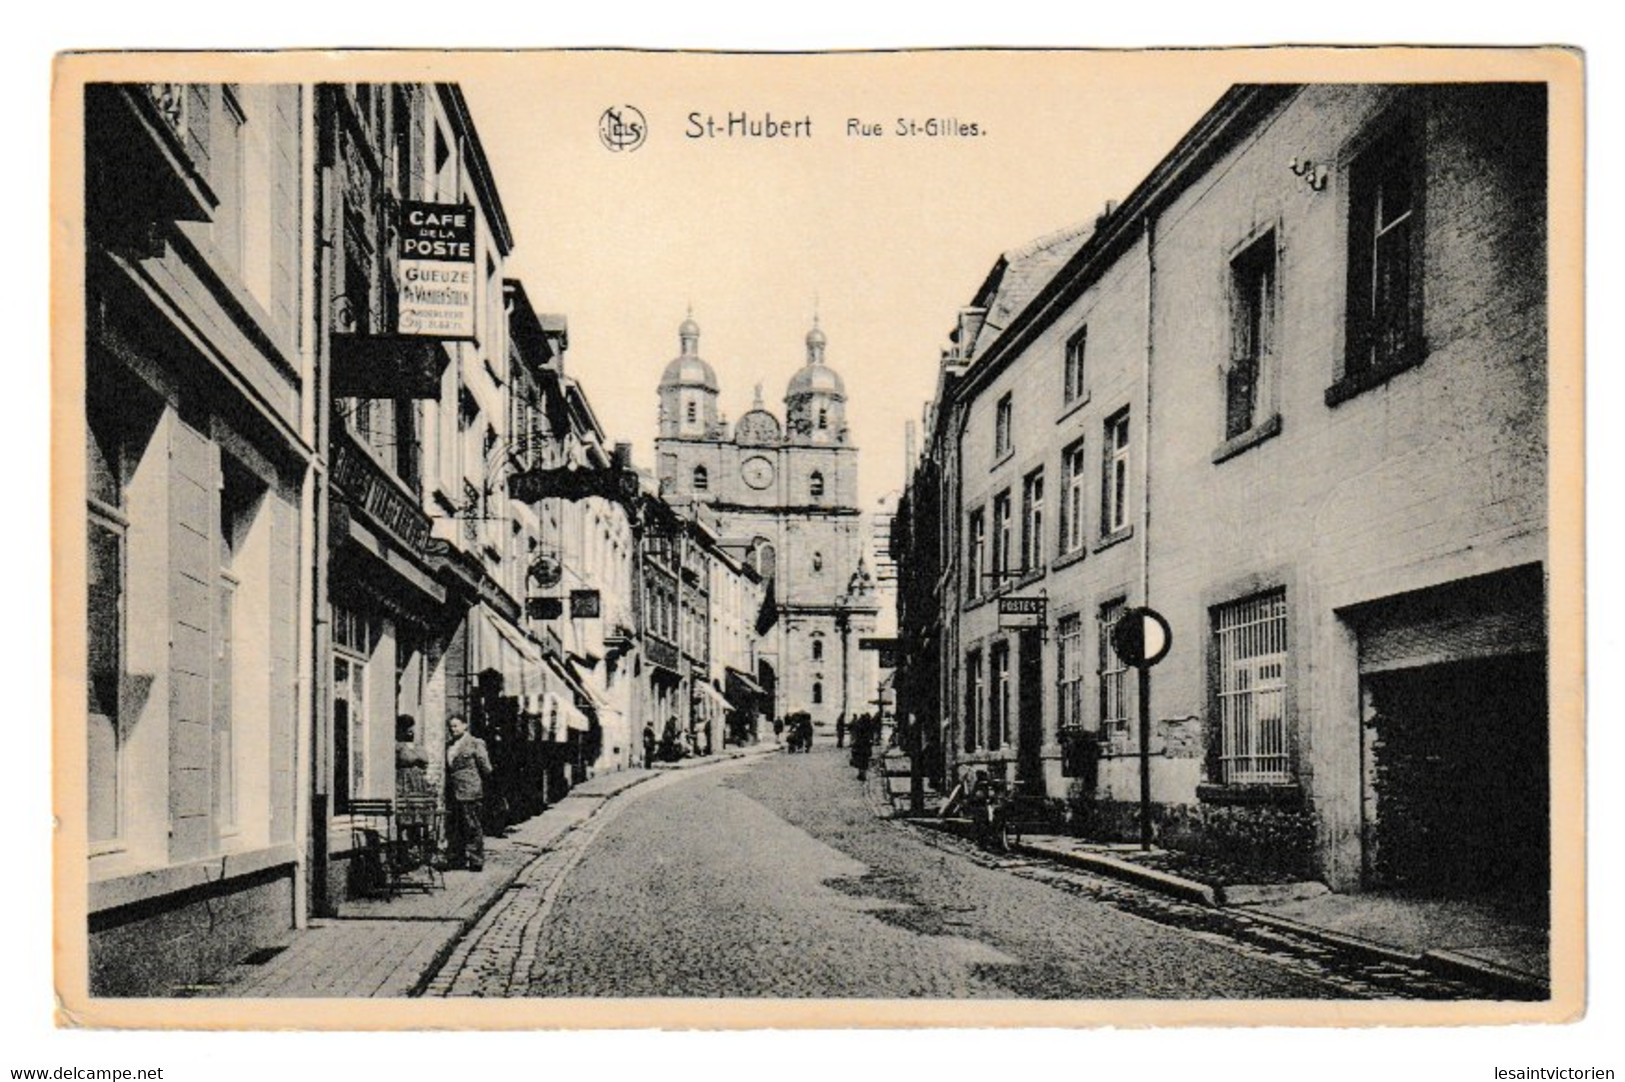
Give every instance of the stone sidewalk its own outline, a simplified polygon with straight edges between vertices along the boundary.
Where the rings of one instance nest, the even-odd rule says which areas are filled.
[[[562,838],[592,818],[614,798],[665,771],[693,769],[780,750],[773,744],[726,750],[718,755],[601,775],[576,786],[561,801],[497,838],[487,838],[485,867],[480,871],[447,870],[444,889],[408,892],[389,898],[356,899],[344,903],[335,917],[312,919],[305,929],[291,932],[286,943],[259,951],[201,984],[182,990],[188,996],[254,998],[323,998],[398,997],[418,995],[466,930],[474,925],[529,866],[557,847]]]
[[[1068,835],[1023,835],[1017,849],[1025,855],[1073,866],[1199,905],[1228,908],[1331,947],[1410,964],[1451,979],[1460,980],[1518,998],[1549,998],[1549,933],[1545,927],[1475,900],[1419,897],[1392,892],[1332,893],[1321,883],[1255,884],[1240,882],[1202,882],[1140,863],[1138,845],[1090,843]],[[908,795],[907,759],[894,753],[887,757],[886,793],[897,817],[906,815]],[[939,819],[930,812],[910,822],[969,835],[969,820]]]

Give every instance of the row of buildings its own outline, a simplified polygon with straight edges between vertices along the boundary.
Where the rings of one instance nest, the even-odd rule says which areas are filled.
[[[352,801],[394,798],[398,752],[427,759],[431,786],[441,784],[446,718],[464,714],[495,760],[493,804],[511,819],[535,813],[589,774],[641,762],[646,723],[670,753],[706,754],[757,736],[766,719],[849,700],[859,670],[808,644],[866,629],[871,611],[855,541],[855,452],[847,447],[838,380],[817,355],[790,394],[792,437],[763,409],[741,421],[738,445],[752,447],[743,482],[755,496],[719,511],[706,496],[732,491],[734,463],[707,459],[714,487],[680,449],[720,435],[692,320],[663,383],[660,479],[607,436],[567,365],[567,321],[541,310],[506,267],[516,241],[465,98],[454,84],[91,84],[85,93],[85,580],[89,988],[101,995],[157,994],[182,988],[344,902],[353,878]],[[787,684],[777,675],[796,652],[811,649],[822,664]]]
[[[929,772],[944,786],[971,768],[1003,773],[1066,810],[1084,831],[1104,839],[1138,839],[1141,752],[1147,753],[1158,842],[1348,889],[1398,887],[1459,896],[1491,892],[1544,912],[1548,879],[1547,108],[1543,85],[1244,85],[1230,89],[1128,196],[1086,223],[1002,256],[956,320],[892,535],[899,571],[900,713],[915,722]],[[1158,610],[1172,629],[1172,651],[1150,671],[1150,746],[1139,744],[1139,681],[1110,645],[1116,620],[1138,605]]]

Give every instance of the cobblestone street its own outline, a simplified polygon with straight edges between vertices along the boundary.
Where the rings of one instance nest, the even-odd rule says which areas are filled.
[[[1351,969],[1334,956],[1247,928],[1245,920],[1214,921],[1208,911],[1095,877],[1030,861],[995,859],[963,843],[876,818],[875,793],[858,785],[842,754],[827,746],[807,756],[782,755],[662,777],[635,790],[533,865],[459,944],[426,989],[429,995],[556,996],[1123,998],[1364,998],[1399,995],[1462,995],[1464,990],[1414,973]]]

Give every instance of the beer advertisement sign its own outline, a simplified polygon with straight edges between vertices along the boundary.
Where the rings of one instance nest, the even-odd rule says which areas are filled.
[[[446,339],[473,339],[475,334],[476,257],[474,208],[470,205],[404,201],[400,205],[398,334]]]

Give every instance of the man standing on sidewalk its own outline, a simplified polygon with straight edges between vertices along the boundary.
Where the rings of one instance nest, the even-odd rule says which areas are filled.
[[[447,719],[450,741],[447,752],[448,840],[452,867],[463,867],[479,872],[483,867],[483,835],[482,813],[485,783],[493,771],[484,741],[469,734],[467,720],[458,714]]]
[[[653,724],[651,719],[646,721],[642,734],[643,751],[644,755],[643,761],[644,769],[652,769],[658,741]]]

